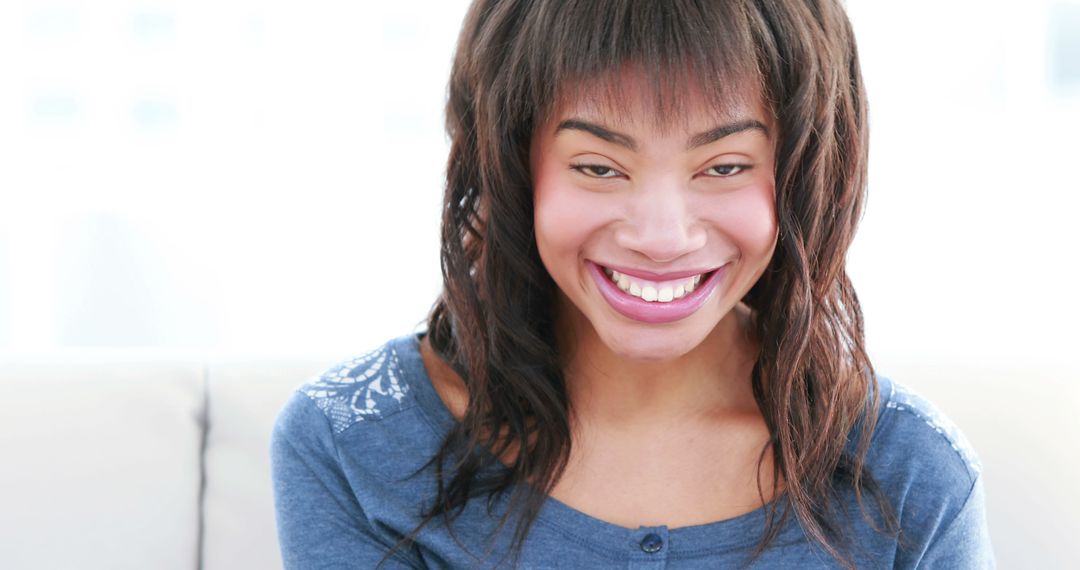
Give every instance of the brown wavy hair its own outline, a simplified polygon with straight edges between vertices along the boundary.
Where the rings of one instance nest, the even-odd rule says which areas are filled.
[[[876,531],[899,536],[895,511],[864,465],[880,402],[865,342],[859,301],[845,270],[845,258],[865,201],[868,140],[866,101],[853,32],[839,1],[827,0],[475,0],[464,21],[449,82],[446,122],[451,141],[441,234],[443,291],[427,318],[431,348],[463,379],[469,395],[465,412],[428,466],[435,465],[437,487],[434,502],[422,512],[422,523],[397,546],[409,543],[425,525],[441,515],[449,528],[469,500],[486,495],[489,509],[500,496],[510,500],[496,532],[516,518],[511,551],[517,564],[521,546],[546,497],[565,469],[570,449],[570,407],[554,331],[555,286],[538,256],[534,233],[529,148],[533,131],[561,101],[575,96],[579,87],[602,85],[608,103],[620,103],[618,71],[630,66],[645,73],[659,117],[677,116],[685,107],[685,85],[703,85],[711,103],[722,107],[739,89],[756,88],[777,121],[775,205],[780,238],[769,267],[743,300],[754,312],[760,350],[752,375],[753,393],[772,438],[759,455],[758,467],[771,449],[776,497],[781,474],[789,501],[777,515],[779,501],[770,502],[764,531],[750,562],[762,554],[794,513],[808,535],[848,569],[852,546],[840,494],[853,489],[864,518]],[[881,525],[864,508],[864,490],[875,496]],[[505,469],[495,458],[519,449]],[[855,451],[848,452],[849,435],[854,437]]]

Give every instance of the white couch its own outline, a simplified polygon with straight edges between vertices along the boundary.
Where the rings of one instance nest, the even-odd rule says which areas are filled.
[[[210,363],[150,360],[121,362],[97,357],[44,361],[22,359],[0,363],[0,387],[4,396],[0,408],[0,568],[7,570],[224,570],[281,568],[274,523],[269,468],[269,434],[276,414],[291,392],[308,377],[323,370],[332,362],[228,362]]]
[[[276,413],[293,389],[334,361],[199,362],[156,359],[122,360],[100,357],[0,359],[0,548],[0,568],[7,570],[213,570],[274,569],[282,567],[275,536],[268,452],[270,430]],[[1080,379],[1066,374],[974,369],[943,364],[917,367],[895,367],[888,373],[935,401],[966,433],[984,462],[990,524],[1000,568],[1080,568],[1074,537],[1080,535],[1080,443]]]

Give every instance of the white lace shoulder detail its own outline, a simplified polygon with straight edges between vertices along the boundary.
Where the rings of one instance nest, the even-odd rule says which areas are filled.
[[[405,396],[410,389],[401,379],[401,371],[396,350],[391,345],[385,345],[361,356],[341,363],[322,374],[309,380],[300,387],[300,391],[309,397],[330,418],[335,435],[363,420],[380,418],[391,412],[402,409]]]
[[[972,446],[956,425],[933,404],[922,396],[894,380],[890,380],[891,391],[886,404],[886,408],[902,411],[906,411],[919,418],[927,425],[943,436],[952,448],[970,468],[976,476],[981,472],[982,466]]]

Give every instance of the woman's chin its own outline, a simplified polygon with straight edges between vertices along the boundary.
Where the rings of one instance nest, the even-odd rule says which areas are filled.
[[[647,362],[657,362],[671,360],[684,356],[700,344],[708,334],[689,334],[685,331],[673,332],[655,330],[657,331],[610,331],[606,333],[601,333],[601,339],[610,351],[623,359]]]

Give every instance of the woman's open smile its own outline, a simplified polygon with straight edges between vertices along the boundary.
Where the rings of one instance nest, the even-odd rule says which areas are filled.
[[[703,272],[683,272],[647,278],[641,272],[625,270],[621,272],[586,260],[589,272],[593,277],[600,293],[613,309],[628,318],[647,323],[664,323],[678,320],[688,317],[704,305],[723,278],[728,264],[714,270]]]

